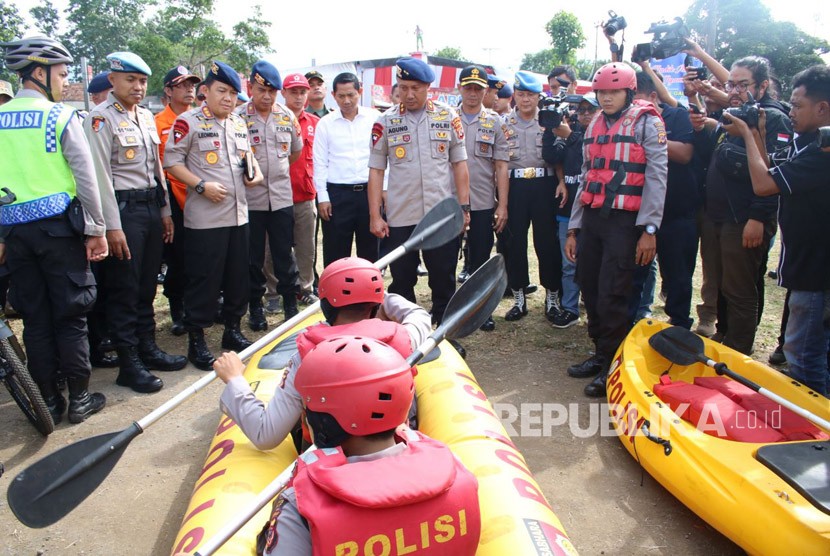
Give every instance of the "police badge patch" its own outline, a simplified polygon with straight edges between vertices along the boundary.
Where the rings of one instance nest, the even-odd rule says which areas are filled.
[[[373,148],[378,142],[383,135],[384,127],[380,122],[376,122],[372,128],[372,142]]]
[[[92,117],[91,123],[91,127],[94,132],[99,132],[101,128],[104,124],[106,120],[103,116],[96,116],[98,115]]]
[[[452,120],[451,125],[455,132],[458,139],[463,141],[464,137],[464,133],[460,117],[456,117]]]
[[[174,123],[173,130],[174,144],[178,144],[189,132],[189,126],[186,121],[181,119],[177,119]]]

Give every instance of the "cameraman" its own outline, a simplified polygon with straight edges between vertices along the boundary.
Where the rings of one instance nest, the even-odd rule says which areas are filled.
[[[704,265],[715,279],[726,306],[719,306],[719,313],[725,315],[726,332],[721,340],[726,345],[748,355],[752,352],[758,318],[762,310],[763,281],[758,279],[776,224],[777,198],[761,197],[754,194],[747,166],[745,141],[732,126],[728,135],[727,129],[721,126],[716,131],[713,137],[714,150],[706,178],[705,209],[702,232],[701,253]],[[766,108],[765,144],[769,153],[786,144],[792,135],[792,129],[782,106],[771,99],[768,93],[770,68],[767,60],[756,55],[738,59],[733,65],[724,87],[729,97],[730,110],[744,113],[744,118],[757,118],[757,106]],[[751,98],[757,100],[758,104],[748,104]]]
[[[546,128],[542,140],[542,153],[544,160],[555,167],[559,181],[560,187],[564,185],[567,189],[567,203],[557,209],[556,219],[558,223],[560,249],[562,253],[562,312],[560,316],[553,319],[552,323],[555,328],[567,328],[579,322],[579,287],[575,281],[576,264],[567,259],[564,251],[569,220],[581,173],[583,158],[583,141],[584,133],[599,108],[595,95],[592,93],[584,96],[576,95],[565,97],[566,101],[573,100],[577,107],[574,117],[563,119],[561,124],[552,130]]]
[[[791,376],[826,397],[830,391],[827,356],[830,327],[827,312],[830,302],[830,191],[826,184],[830,173],[830,154],[819,147],[819,128],[830,126],[830,67],[816,64],[793,77],[790,116],[793,128],[798,135],[786,148],[771,156],[772,168],[767,169],[766,146],[760,135],[765,114],[767,121],[774,110],[765,110],[760,119],[758,129],[752,129],[744,122],[727,114],[724,125],[730,133],[738,133],[745,142],[753,191],[760,196],[781,195],[778,211],[783,247],[779,270],[779,284],[789,290],[789,318],[786,329],[784,350]]]
[[[559,95],[564,87],[566,94],[574,94],[576,90],[577,80],[576,72],[572,66],[566,65],[558,65],[553,68],[547,77],[550,89],[550,96],[555,97]]]

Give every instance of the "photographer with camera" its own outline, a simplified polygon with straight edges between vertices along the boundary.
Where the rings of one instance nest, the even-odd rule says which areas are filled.
[[[576,72],[572,66],[566,65],[559,65],[554,67],[548,75],[548,81],[550,89],[550,97],[556,97],[565,94],[574,94],[576,90],[577,80]]]
[[[568,199],[566,204],[557,208],[556,218],[558,225],[560,248],[562,255],[562,314],[551,321],[555,328],[567,328],[579,322],[579,309],[578,305],[580,292],[575,280],[576,265],[565,256],[565,245],[570,217],[582,169],[583,157],[583,140],[585,131],[599,108],[599,104],[594,93],[586,95],[568,95],[562,101],[578,107],[570,118],[562,118],[559,125],[552,128],[546,126],[542,141],[542,153],[544,160],[555,167],[560,186],[564,185],[567,189]]]
[[[611,63],[603,66],[595,73],[592,86],[603,110],[591,122],[585,133],[582,173],[571,215],[565,248],[566,257],[577,264],[577,281],[582,289],[588,320],[588,332],[596,347],[595,356],[568,368],[568,375],[578,378],[596,377],[583,391],[590,397],[605,397],[606,379],[611,359],[630,328],[628,308],[636,266],[649,266],[656,253],[656,235],[662,220],[666,188],[667,164],[667,134],[662,120],[652,104],[633,99],[638,87],[635,70],[626,64]]]
[[[767,109],[759,111],[759,126],[751,127],[741,118],[727,111],[724,126],[731,133],[739,134],[746,145],[752,188],[756,195],[765,197],[780,194],[778,217],[782,232],[783,253],[779,267],[779,284],[789,290],[789,318],[786,328],[784,350],[791,376],[826,397],[830,391],[827,356],[830,333],[830,322],[827,318],[827,308],[830,303],[830,190],[827,186],[827,177],[830,173],[830,154],[822,150],[823,126],[830,126],[830,68],[819,64],[802,71],[793,78],[790,117],[793,129],[798,135],[787,147],[770,156],[772,167],[767,169],[766,143],[762,137],[763,121],[776,111]]]
[[[692,293],[692,278],[696,262],[698,241],[697,213],[702,204],[702,197],[691,165],[694,153],[693,141],[694,135],[688,113],[682,108],[673,107],[659,102],[658,87],[663,85],[659,75],[652,71],[650,75],[644,72],[637,72],[637,93],[634,98],[651,103],[662,117],[666,128],[668,160],[667,185],[662,224],[657,235],[657,254],[665,299],[665,311],[671,323],[689,329],[692,323],[690,316]],[[630,316],[633,322],[644,293],[650,305],[653,296],[653,288],[644,292],[643,287],[648,275],[648,267],[639,267],[635,274]]]
[[[763,280],[758,278],[765,264],[770,240],[775,231],[777,199],[760,197],[754,193],[747,166],[746,143],[733,126],[726,128],[721,126],[716,131],[712,140],[714,148],[706,179],[704,215],[702,233],[701,254],[704,266],[714,279],[725,303],[719,303],[719,314],[724,316],[721,323],[722,340],[724,344],[748,355],[752,352],[756,329],[763,304]],[[767,59],[751,55],[733,63],[725,88],[731,105],[726,112],[746,122],[751,127],[758,127],[759,107],[766,109],[766,130],[761,129],[768,153],[788,143],[793,131],[782,106],[770,98],[768,92],[770,68]]]
[[[616,33],[621,30],[627,28],[627,23],[624,17],[617,15],[613,10],[608,10],[609,19],[602,23],[603,32],[609,43],[612,62],[618,62],[622,61],[624,49],[624,36],[619,45],[616,40]]]

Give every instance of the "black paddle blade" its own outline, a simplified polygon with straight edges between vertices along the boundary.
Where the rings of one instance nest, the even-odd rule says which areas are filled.
[[[505,268],[504,258],[500,254],[491,258],[474,272],[455,293],[450,300],[445,311],[443,322],[436,332],[443,328],[445,336],[454,339],[466,337],[481,326],[497,307],[501,300],[507,284],[507,276]]]
[[[427,250],[439,247],[458,237],[463,231],[464,218],[463,213],[456,199],[452,197],[448,197],[436,205],[426,214],[413,231],[409,239],[403,244],[408,252],[415,250]]]
[[[662,356],[677,365],[688,366],[700,361],[706,361],[703,339],[689,330],[679,326],[673,326],[662,330],[649,338],[649,345]]]
[[[69,513],[93,492],[109,474],[120,458],[130,441],[143,431],[135,423],[123,431],[87,438],[60,449],[33,464],[16,476],[8,488],[7,497],[9,506],[16,517],[25,525],[32,528],[42,528],[53,524]]]

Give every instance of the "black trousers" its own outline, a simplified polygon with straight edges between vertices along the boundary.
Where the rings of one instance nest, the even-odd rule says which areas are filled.
[[[249,291],[249,230],[246,224],[241,226],[200,229],[187,228],[185,240],[185,261],[188,286],[184,293],[185,314],[183,322],[188,331],[209,328],[214,322],[218,295],[223,292],[222,318],[226,321],[238,321],[246,313]]]
[[[89,334],[90,350],[94,349],[100,344],[103,339],[111,337],[110,336],[106,318],[107,296],[107,290],[103,287],[99,287],[95,303],[90,311],[87,315],[87,319]],[[95,278],[96,284],[104,284],[105,280],[105,270],[102,262],[90,263],[91,270]]]
[[[164,262],[168,265],[163,287],[164,295],[171,301],[179,301],[183,300],[186,283],[184,256],[185,251],[184,242],[185,230],[184,226],[183,209],[179,206],[175,197],[171,192],[170,197],[171,216],[174,226],[174,238],[172,243],[164,244]]]
[[[455,292],[455,274],[459,245],[459,238],[455,238],[439,248],[420,252],[424,262],[429,272],[428,283],[432,293],[432,306],[431,311],[433,323],[441,324],[449,300]],[[415,304],[416,300],[414,288],[418,280],[417,269],[419,262],[419,251],[414,251],[406,254],[390,265],[392,280],[388,292],[399,294]],[[414,231],[415,226],[389,227],[389,236],[382,241],[382,249],[388,253],[405,242]]]
[[[636,246],[641,232],[635,227],[637,212],[615,210],[606,218],[600,217],[600,210],[585,207],[582,224],[578,240],[576,279],[581,289],[588,319],[588,333],[596,346],[597,354],[611,359],[631,327],[628,311],[629,301],[632,294],[634,273],[637,267],[635,260]]]
[[[163,253],[162,227],[160,209],[155,202],[129,202],[119,201],[121,223],[132,258],[121,260],[111,256],[103,261],[104,279],[100,286],[106,291],[106,319],[111,338],[115,347],[137,346],[138,338],[155,333],[155,325],[153,304],[157,289],[157,277]]]
[[[516,290],[524,288],[529,285],[528,266],[528,231],[532,223],[534,246],[538,261],[540,282],[543,287],[560,292],[562,275],[561,253],[558,238],[558,225],[556,221],[556,213],[557,201],[555,195],[556,183],[550,178],[522,179],[510,178],[509,202],[508,207],[509,218],[503,234],[508,242],[509,257],[507,261],[508,282],[511,289]]]
[[[249,302],[261,304],[266,290],[265,286],[266,280],[263,270],[265,254],[265,239],[267,235],[273,263],[273,271],[277,281],[277,293],[283,296],[297,295],[299,291],[299,273],[292,249],[294,242],[293,230],[294,226],[293,205],[276,211],[249,211],[250,241],[249,272],[250,277]]]
[[[95,281],[88,264],[83,240],[73,232],[62,217],[12,226],[6,241],[6,259],[11,278],[9,300],[22,317],[24,326],[23,337],[28,359],[28,368],[34,379],[39,385],[46,385],[55,379],[59,371],[64,377],[84,379],[90,375],[90,369],[86,314],[94,303],[96,295]]]
[[[469,273],[473,273],[476,270],[490,258],[494,242],[493,222],[494,208],[485,210],[471,211],[470,216],[470,223],[466,243],[468,252],[467,267]]]
[[[351,255],[353,238],[355,243],[357,256],[373,262],[378,259],[378,239],[370,232],[369,223],[369,215],[367,191],[354,191],[351,187],[328,184],[328,191],[332,208],[332,213],[329,221],[322,220],[324,267],[337,260]]]

